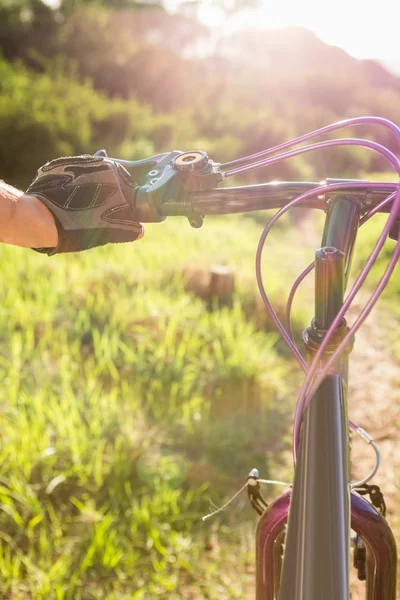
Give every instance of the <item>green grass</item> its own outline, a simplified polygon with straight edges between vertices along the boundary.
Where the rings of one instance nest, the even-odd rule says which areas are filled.
[[[243,218],[209,220],[201,231],[192,230],[183,219],[149,227],[144,240],[136,244],[103,248],[82,254],[47,258],[30,251],[1,247],[2,281],[0,292],[0,562],[1,596],[15,599],[43,599],[242,598],[252,577],[247,567],[252,561],[252,532],[257,518],[241,501],[219,519],[203,524],[200,517],[207,512],[210,498],[218,504],[236,491],[252,467],[257,466],[265,477],[284,465],[280,457],[290,447],[290,417],[300,374],[277,344],[277,334],[259,323],[254,280],[254,254],[261,228],[258,222]],[[210,310],[204,301],[185,291],[182,272],[187,266],[206,269],[214,263],[231,265],[237,277],[233,306]],[[277,275],[270,270],[294,236],[283,226],[272,244],[273,252],[265,261],[268,288],[281,311],[287,282],[307,257],[297,252],[295,262],[280,261]],[[304,302],[299,311],[304,318],[308,310]]]

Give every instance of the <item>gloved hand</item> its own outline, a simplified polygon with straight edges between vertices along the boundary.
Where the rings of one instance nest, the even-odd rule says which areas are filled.
[[[37,197],[52,213],[56,222],[58,233],[58,244],[56,248],[40,248],[35,250],[50,255],[58,253],[79,251],[113,242],[127,242],[135,240],[142,236],[144,232],[143,226],[134,219],[133,202],[135,184],[127,170],[122,166],[103,156],[82,155],[82,156],[58,158],[47,163],[39,169],[34,180],[25,193]]]

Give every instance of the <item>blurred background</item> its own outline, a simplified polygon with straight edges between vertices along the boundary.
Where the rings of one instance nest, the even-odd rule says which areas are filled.
[[[30,251],[1,247],[0,326],[0,597],[21,600],[233,599],[254,598],[254,536],[257,520],[243,493],[229,509],[203,524],[212,502],[220,506],[242,486],[250,469],[257,467],[262,477],[291,481],[291,421],[302,374],[271,325],[255,288],[254,259],[257,242],[270,214],[206,219],[203,229],[195,230],[182,218],[146,227],[146,237],[137,244],[102,248],[74,256],[47,258]],[[313,2],[221,0],[217,2],[136,2],[132,0],[0,0],[0,178],[24,190],[38,167],[54,157],[106,150],[110,156],[136,160],[169,150],[203,149],[219,163],[261,150],[330,123],[353,116],[380,115],[400,124],[400,59],[397,26],[389,0],[380,2],[380,15],[357,2],[336,2],[330,13]],[[398,492],[398,363],[400,347],[396,338],[400,285],[398,272],[353,352],[350,415],[381,442],[386,468],[381,475],[392,524],[400,531],[395,515]],[[297,214],[280,222],[265,251],[264,270],[267,290],[281,318],[292,282],[311,260],[319,243],[323,215]],[[380,157],[364,149],[347,148],[306,155],[238,178],[235,184],[277,180],[319,180],[329,177],[394,179]],[[297,341],[312,316],[312,279],[304,285],[294,308],[293,327]],[[359,271],[383,224],[379,217],[362,229],[353,271]],[[360,128],[339,134],[365,136],[398,150],[384,128]],[[376,282],[393,247],[389,241],[355,308],[354,316]],[[359,476],[370,469],[374,458],[354,441]],[[268,487],[264,493],[270,500],[282,490]],[[227,274],[221,285],[212,284],[221,272]]]

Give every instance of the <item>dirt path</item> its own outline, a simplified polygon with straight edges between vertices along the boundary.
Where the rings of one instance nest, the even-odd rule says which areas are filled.
[[[387,314],[383,320],[378,317],[383,308],[377,308],[369,317],[365,324],[357,334],[355,347],[351,356],[349,398],[349,417],[374,437],[381,453],[381,466],[374,481],[383,488],[387,502],[389,515],[394,510],[396,498],[399,492],[400,456],[400,371],[398,362],[394,358],[387,341],[385,327],[398,327],[398,323],[391,321]],[[373,451],[362,441],[352,444],[352,460],[354,476],[363,476],[373,464]],[[353,316],[359,313],[363,305],[361,301],[357,301],[351,314]]]
[[[396,538],[398,549],[400,546],[400,515],[394,513],[399,507],[400,445],[400,372],[399,365],[392,353],[386,338],[389,327],[397,329],[398,325],[387,313],[383,315],[384,308],[377,306],[357,334],[355,347],[351,355],[350,363],[349,416],[357,425],[363,427],[374,439],[378,446],[381,456],[381,467],[372,482],[379,485],[384,495],[387,507],[387,518],[392,528],[397,532]],[[369,446],[354,436],[352,446],[352,464],[353,478],[362,478],[370,471],[374,464],[374,452]],[[356,300],[349,317],[349,321],[357,315],[365,304],[365,296]],[[352,588],[354,600],[365,598],[365,593],[359,585],[356,586],[354,577]]]
[[[399,427],[400,415],[400,374],[399,365],[394,358],[387,341],[385,326],[398,327],[397,323],[390,322],[387,314],[384,319],[378,318],[383,308],[377,308],[368,318],[361,330],[357,333],[356,342],[350,361],[349,416],[358,425],[364,428],[377,441],[381,454],[382,464],[375,478],[376,483],[382,486],[387,497],[388,510],[392,509],[398,489],[400,462],[400,431]],[[373,453],[367,445],[361,442],[354,442],[352,448],[352,460],[355,476],[363,476],[373,464]],[[351,317],[359,313],[364,303],[358,300],[352,310]]]

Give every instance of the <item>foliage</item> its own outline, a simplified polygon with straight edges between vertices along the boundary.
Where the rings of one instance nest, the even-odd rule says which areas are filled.
[[[92,3],[81,3],[58,19],[48,9],[36,12],[37,19],[13,22],[12,11],[25,6],[23,2],[1,7],[10,14],[6,25],[0,27],[0,45],[6,58],[19,59],[33,71],[26,70],[19,61],[12,66],[1,61],[2,77],[0,87],[2,115],[0,150],[4,177],[26,184],[26,170],[32,174],[30,154],[37,158],[32,165],[35,169],[46,158],[68,152],[73,153],[107,147],[110,153],[130,158],[172,149],[205,148],[221,163],[238,156],[256,152],[333,121],[361,114],[376,114],[400,121],[400,82],[372,62],[360,63],[337,49],[327,47],[310,33],[295,30],[286,34],[284,44],[278,31],[265,34],[238,33],[228,38],[217,38],[205,26],[182,14],[172,15],[161,9],[133,10],[128,7],[114,11]],[[253,174],[246,181],[256,182],[266,178],[307,179],[342,176],[354,177],[367,169],[380,169],[386,165],[377,155],[364,149],[323,150],[318,156],[311,154]],[[375,139],[392,147],[393,140],[384,130],[377,128],[372,132]],[[326,66],[329,62],[340,74],[333,80]]]
[[[3,60],[0,64],[0,156],[3,176],[13,184],[25,185],[30,181],[35,170],[48,160],[56,156],[76,154],[93,151],[105,145],[114,153],[127,140],[131,141],[133,136],[139,141],[153,128],[150,109],[135,102],[123,103],[117,100],[110,100],[94,91],[90,82],[77,82],[69,71],[65,73],[55,65],[46,74],[35,74],[19,64],[13,66]]]

